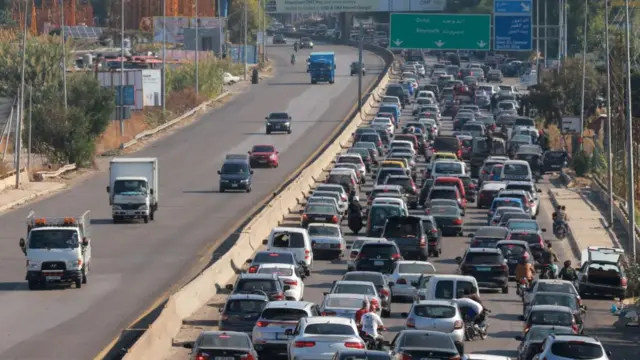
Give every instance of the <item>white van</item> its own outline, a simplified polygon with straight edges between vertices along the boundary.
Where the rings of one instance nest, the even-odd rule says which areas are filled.
[[[311,270],[313,262],[313,256],[311,240],[306,229],[295,227],[275,227],[272,230],[268,238],[263,241],[267,251],[287,251],[292,253],[298,262],[303,261],[308,269]]]
[[[509,160],[505,162],[501,172],[501,181],[533,181],[533,176],[528,162],[523,160]]]
[[[464,297],[464,290],[475,288],[477,295],[480,295],[478,285],[476,280],[473,276],[459,275],[433,275],[429,280],[425,287],[418,290],[418,298],[426,300],[447,300],[458,299]]]

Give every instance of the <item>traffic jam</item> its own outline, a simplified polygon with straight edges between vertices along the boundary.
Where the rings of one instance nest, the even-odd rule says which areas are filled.
[[[300,360],[392,359],[397,360],[528,360],[611,359],[611,354],[596,338],[584,333],[587,310],[576,284],[578,274],[558,257],[548,240],[566,237],[566,223],[541,218],[541,194],[536,185],[545,172],[556,171],[565,165],[566,153],[541,149],[533,119],[518,115],[518,88],[504,83],[502,75],[473,62],[459,66],[418,52],[403,55],[397,77],[379,94],[380,103],[368,120],[353,133],[353,142],[339,154],[324,180],[316,185],[303,204],[263,241],[264,248],[250,257],[235,282],[226,286],[229,295],[219,309],[218,330],[202,332],[195,341],[184,344],[193,360],[219,360],[273,358]],[[509,324],[508,329],[492,330],[492,318]],[[498,79],[499,83],[487,83],[490,78]]]

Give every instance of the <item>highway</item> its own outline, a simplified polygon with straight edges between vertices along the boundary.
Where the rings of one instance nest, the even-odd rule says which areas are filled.
[[[93,357],[171,286],[192,276],[195,268],[201,268],[216,255],[209,252],[213,244],[222,242],[260,201],[270,195],[305,161],[343,119],[354,105],[357,97],[357,77],[349,77],[349,64],[357,59],[356,48],[318,45],[314,51],[336,51],[338,76],[335,84],[310,85],[305,62],[307,51],[300,51],[295,67],[289,64],[291,45],[284,47],[269,47],[268,54],[274,65],[275,76],[250,87],[248,91],[232,99],[227,105],[208,114],[198,121],[130,156],[159,157],[159,210],[153,223],[112,224],[107,192],[108,174],[100,173],[55,196],[0,216],[0,316],[3,334],[0,338],[0,359],[50,359],[85,360]],[[25,216],[31,208],[42,216],[77,216],[90,209],[92,216],[91,236],[93,257],[87,285],[81,289],[67,288],[28,292],[25,280],[25,259],[18,246],[18,239],[26,236]],[[255,144],[275,144],[280,152],[280,166],[276,169],[256,169],[252,193],[217,193],[218,171],[226,153],[245,153]],[[288,111],[293,118],[293,134],[265,135],[264,117],[271,111]],[[368,70],[364,86],[375,80],[383,66],[382,58],[365,52],[364,62]]]
[[[515,283],[512,282],[508,294],[489,292],[483,292],[481,296],[486,307],[492,311],[488,318],[489,326],[489,337],[485,340],[478,340],[465,343],[465,352],[507,356],[512,358],[516,356],[519,343],[514,337],[522,333],[524,324],[519,318],[522,307],[521,302],[515,291]],[[584,301],[588,308],[585,324],[585,334],[598,336],[607,349],[613,350],[615,360],[627,360],[636,359],[637,341],[637,332],[632,333],[624,332],[611,326],[616,319],[608,312],[612,299],[589,299]],[[467,234],[472,233],[478,228],[486,225],[486,209],[478,210],[475,203],[469,203],[464,221],[464,237],[443,237],[443,254],[438,258],[429,258],[440,274],[454,274],[457,268],[456,257],[462,256],[469,243]],[[322,304],[323,292],[329,292],[334,280],[339,280],[346,272],[346,264],[345,260],[331,261],[315,260],[312,275],[305,280],[304,300]],[[553,209],[547,194],[547,189],[554,186],[547,176],[537,184],[541,191],[541,210],[537,218],[541,228],[549,229],[544,239],[551,241],[561,261],[571,259],[574,265],[579,262],[574,256],[566,240],[560,241],[553,236],[551,217]],[[184,322],[179,340],[194,340],[196,335],[201,331],[215,328],[218,317],[218,308],[224,305],[225,296],[218,295],[192,317]],[[409,311],[410,303],[392,303],[392,318],[382,319],[388,331],[382,334],[390,342],[398,332],[404,329],[405,322],[400,313]],[[188,350],[174,347],[172,352],[165,359],[177,360],[188,359]],[[284,226],[300,226],[300,216],[297,208],[286,218]],[[440,127],[442,135],[452,135],[452,125],[450,118],[444,118]],[[341,227],[348,245],[353,242],[354,237],[346,226]],[[365,200],[365,192],[372,190],[370,178],[369,184],[362,187],[360,200]],[[409,106],[402,114],[405,120],[410,118],[411,110]],[[517,79],[505,79],[505,84],[517,84]],[[424,214],[424,210],[409,210],[413,215]],[[419,161],[424,165],[423,157]],[[367,204],[363,201],[363,208]]]

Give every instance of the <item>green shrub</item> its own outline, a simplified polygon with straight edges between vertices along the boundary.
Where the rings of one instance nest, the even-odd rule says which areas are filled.
[[[577,176],[582,177],[586,175],[590,171],[591,167],[591,157],[584,150],[580,150],[575,153],[572,163],[572,168],[573,168]]]

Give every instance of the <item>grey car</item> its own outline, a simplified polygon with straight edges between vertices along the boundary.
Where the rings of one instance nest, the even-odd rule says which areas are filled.
[[[243,359],[257,359],[257,354],[250,339],[248,334],[240,332],[218,331],[202,331],[194,342],[185,343],[183,346],[188,349],[192,349],[189,358],[191,360],[198,360],[204,358],[223,359],[227,357]]]
[[[251,332],[255,324],[263,309],[269,301],[267,296],[259,294],[233,294],[228,297],[226,302],[223,307],[219,308],[220,315],[219,326],[219,330],[226,331]]]
[[[288,345],[291,336],[284,334],[289,329],[293,330],[296,326],[301,318],[308,317],[320,316],[319,307],[313,303],[304,301],[273,301],[266,305],[259,317],[252,328],[252,340],[256,349],[259,353],[261,357],[267,355],[286,354]]]
[[[540,353],[534,357],[534,360],[566,360],[579,359],[602,360],[609,360],[612,353],[604,349],[601,342],[595,338],[589,336],[579,335],[549,335],[544,342],[544,347]]]
[[[464,341],[464,321],[456,303],[444,300],[421,300],[413,303],[408,313],[401,313],[402,317],[406,318],[406,328],[420,330],[432,330],[450,334],[454,342],[461,343]]]

